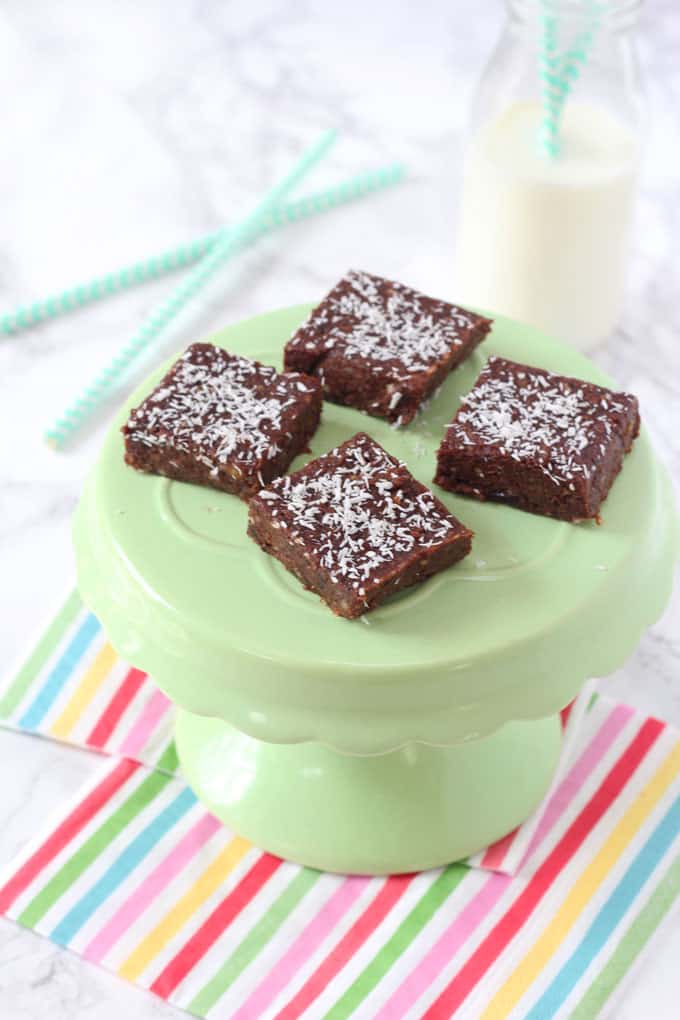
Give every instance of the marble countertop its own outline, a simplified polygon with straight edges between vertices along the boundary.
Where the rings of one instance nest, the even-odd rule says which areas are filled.
[[[230,322],[271,308],[317,298],[350,265],[359,265],[443,295],[456,294],[452,268],[461,137],[474,82],[495,38],[503,11],[494,0],[424,0],[416,7],[408,4],[279,0],[185,3],[103,0],[98,4],[27,4],[11,0],[0,11],[0,83],[3,95],[3,159],[0,163],[4,242],[0,255],[0,305],[3,309],[234,220],[322,129],[334,125],[343,136],[314,179],[314,186],[397,157],[407,162],[413,176],[399,189],[267,238],[226,268],[153,350],[153,359]],[[12,339],[0,339],[0,559],[3,580],[0,647],[5,662],[20,654],[72,574],[69,519],[104,426],[123,391],[117,391],[84,437],[66,454],[53,454],[42,442],[43,429],[133,331],[173,283],[166,279]],[[637,392],[660,453],[680,484],[680,282],[674,246],[680,231],[680,145],[678,133],[680,21],[673,0],[659,0],[646,11],[642,48],[652,114],[631,284],[620,328],[596,357],[623,386]],[[116,1020],[127,1013],[140,1020],[184,1015],[26,931],[0,920],[0,1014],[4,1020]],[[97,765],[96,756],[0,730],[0,759],[6,779],[0,790],[0,866],[43,824],[46,812],[77,790]],[[662,620],[646,634],[626,667],[605,682],[608,692],[680,725],[680,598]],[[676,1018],[680,984],[680,922],[667,928],[616,1009],[617,1020]]]

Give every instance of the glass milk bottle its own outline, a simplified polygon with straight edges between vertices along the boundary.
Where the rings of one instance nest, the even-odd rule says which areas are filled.
[[[634,47],[637,0],[507,0],[507,22],[481,81],[474,106],[466,156],[457,261],[457,299],[531,324],[583,350],[595,347],[615,326],[622,302],[628,244],[640,159],[643,106]]]

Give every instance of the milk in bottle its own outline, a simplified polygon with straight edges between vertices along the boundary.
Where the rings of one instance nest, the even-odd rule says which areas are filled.
[[[637,142],[632,132],[606,111],[579,101],[567,105],[562,118],[560,158],[549,160],[537,144],[542,114],[538,101],[512,104],[501,116],[483,128],[471,144],[465,166],[457,276],[460,299],[526,321],[585,350],[604,337],[614,328],[621,304],[638,164]]]

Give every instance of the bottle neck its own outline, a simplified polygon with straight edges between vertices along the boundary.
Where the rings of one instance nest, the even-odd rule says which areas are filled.
[[[545,110],[547,130],[555,123],[559,132],[563,114],[576,104],[595,106],[606,111],[638,135],[644,127],[645,104],[637,57],[635,32],[627,30],[634,22],[641,0],[505,0],[509,15],[484,73],[476,96],[472,122],[478,126],[491,122],[514,104],[537,103]]]
[[[512,21],[522,24],[527,24],[553,19],[561,21],[568,27],[591,27],[596,24],[599,30],[617,32],[630,29],[636,25],[642,0],[506,0],[507,10]]]

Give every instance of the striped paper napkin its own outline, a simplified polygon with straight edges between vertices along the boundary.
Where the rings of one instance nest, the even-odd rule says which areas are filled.
[[[262,852],[216,823],[174,771],[166,707],[140,724],[155,694],[151,682],[110,657],[104,638],[75,599],[69,599],[30,659],[8,685],[0,709],[15,726],[114,751],[161,763],[163,772],[126,757],[110,762],[0,876],[0,912],[196,1015],[220,1018],[414,1018],[593,1018],[612,1003],[632,965],[680,896],[680,734],[665,724],[603,698],[581,697],[573,710],[559,775],[540,811],[509,840],[479,856],[480,868],[459,864],[426,873],[385,878],[341,877],[304,869]],[[485,869],[508,866],[514,860],[515,875]]]
[[[130,666],[116,655],[96,617],[85,608],[76,591],[72,591],[40,635],[31,652],[0,686],[0,724],[117,756],[126,757],[157,769],[175,772],[178,764],[173,741],[172,703],[143,672]]]

